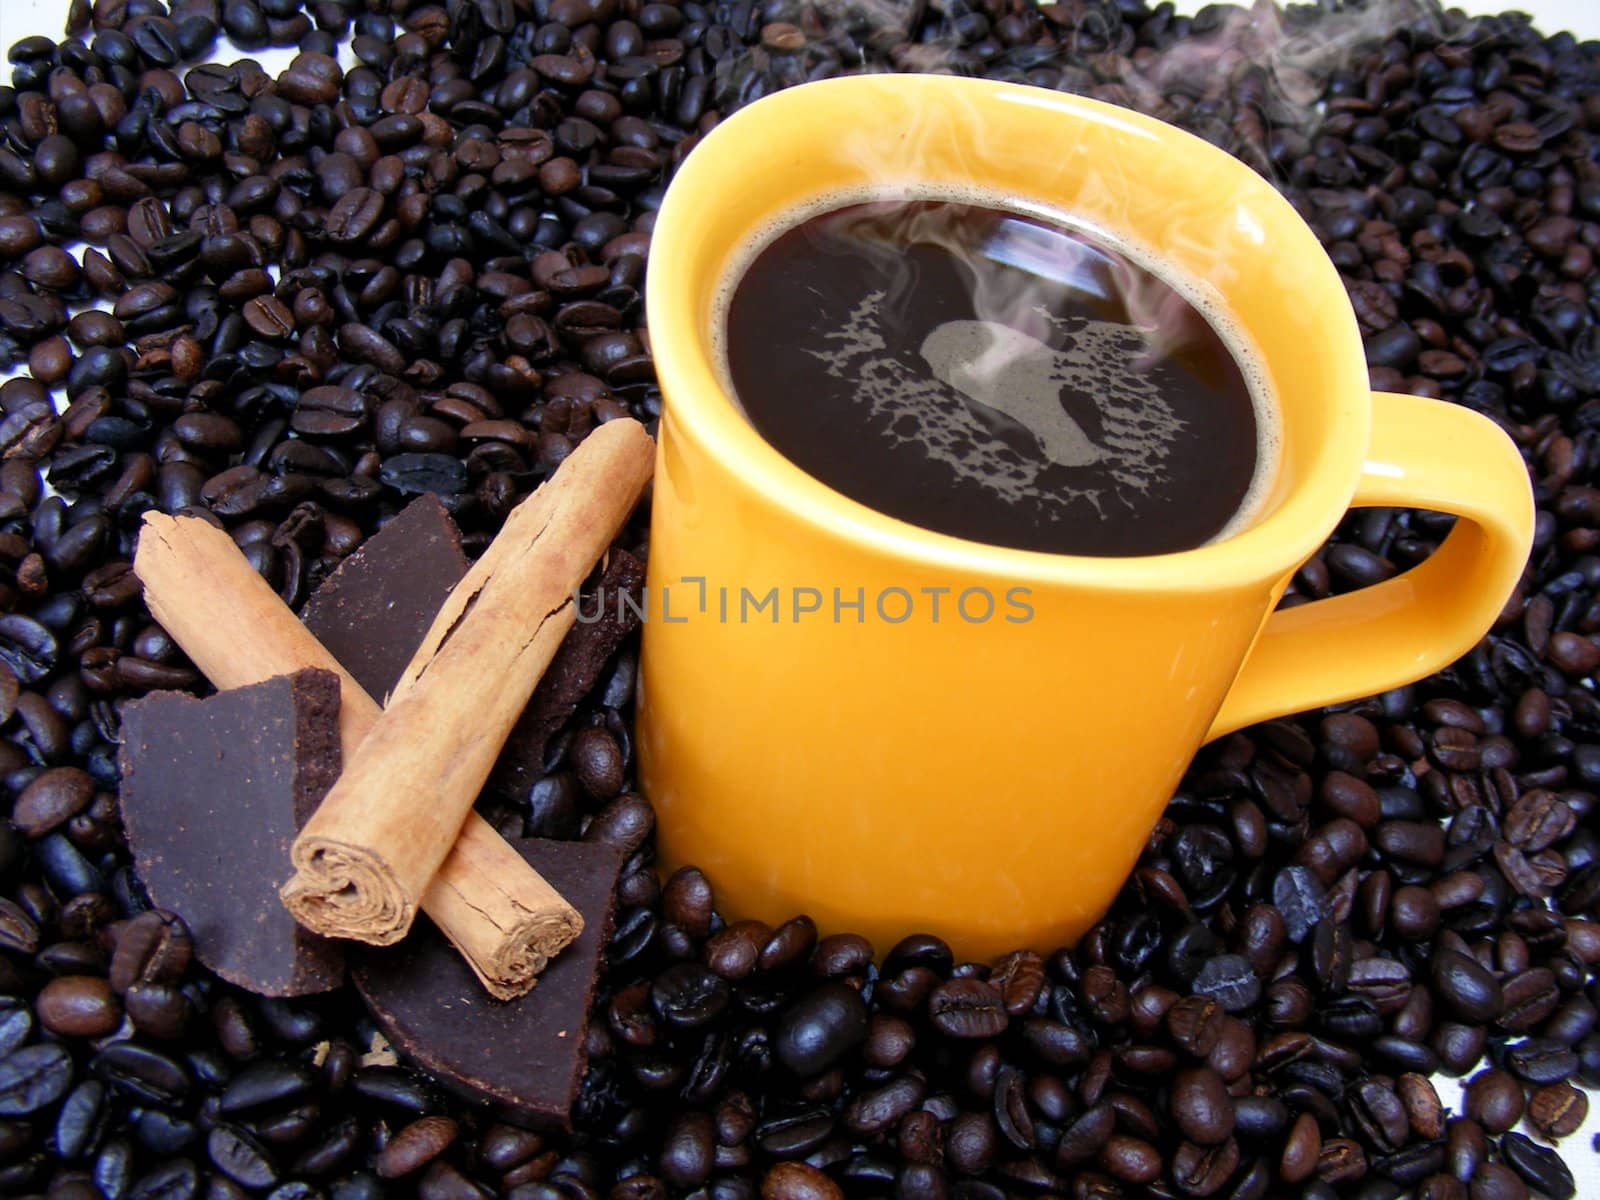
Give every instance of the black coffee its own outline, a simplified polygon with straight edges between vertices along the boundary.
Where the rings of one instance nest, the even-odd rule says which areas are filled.
[[[1040,218],[971,203],[939,199],[849,204],[802,218],[753,254],[726,303],[724,356],[731,387],[754,427],[788,459],[835,490],[890,516],[933,530],[989,544],[1051,552],[1109,556],[1164,553],[1198,546],[1248,519],[1270,464],[1272,432],[1233,353],[1202,313],[1171,285],[1103,242]]]

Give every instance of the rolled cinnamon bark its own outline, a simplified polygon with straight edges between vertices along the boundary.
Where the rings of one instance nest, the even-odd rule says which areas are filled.
[[[655,446],[641,425],[627,419],[609,422],[589,434],[546,482],[511,513],[500,533],[449,596],[390,698],[387,706],[293,846],[294,875],[280,893],[300,923],[317,932],[384,945],[402,938],[535,685],[575,619],[574,593],[628,517],[649,479]]]
[[[197,517],[174,517],[152,512],[145,516],[134,565],[152,615],[215,686],[224,691],[314,666],[336,673],[340,682],[339,728],[343,761],[348,764],[380,715],[380,707],[314,637],[252,567],[229,535]],[[480,817],[471,813],[421,901],[421,906],[462,954],[492,996],[505,1001],[526,994],[549,959],[578,935],[582,927],[581,916]]]

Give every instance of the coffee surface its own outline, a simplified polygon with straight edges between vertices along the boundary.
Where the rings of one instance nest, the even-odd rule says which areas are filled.
[[[1200,545],[1248,519],[1269,464],[1270,423],[1227,341],[1179,290],[1107,243],[1040,217],[948,198],[850,203],[799,217],[749,257],[725,305],[723,351],[729,384],[751,423],[777,450],[824,484],[893,518],[970,540],[1028,550],[1106,556],[1166,553]]]

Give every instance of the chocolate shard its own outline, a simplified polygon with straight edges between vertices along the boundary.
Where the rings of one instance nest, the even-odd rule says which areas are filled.
[[[444,601],[468,568],[457,527],[443,506],[431,493],[414,501],[339,566],[308,600],[300,615],[312,633],[376,700],[382,702],[395,685]],[[580,702],[592,691],[611,657],[639,624],[639,605],[645,578],[644,563],[624,550],[613,548],[599,577],[582,595],[579,607],[585,618],[571,628],[506,742],[486,790],[519,801],[544,773],[544,758],[550,739],[572,718]]]
[[[640,601],[645,578],[645,564],[625,550],[613,549],[597,582],[581,594],[579,605],[580,618],[567,634],[519,720],[513,728],[491,778],[491,787],[502,794],[521,798],[544,773],[544,758],[549,741],[575,713],[580,702],[592,691],[610,658],[639,624]]]
[[[429,493],[411,503],[339,565],[303,606],[301,618],[316,638],[380,705],[392,690],[450,591],[466,572],[470,563],[462,550],[459,529],[437,497]]]
[[[339,681],[332,672],[309,669],[200,699],[173,692],[155,693],[122,707],[121,815],[136,868],[154,905],[180,914],[189,925],[200,961],[224,979],[261,995],[285,997],[323,992],[341,985],[344,975],[343,948],[298,926],[281,903],[277,890],[290,872],[290,843],[342,769],[338,731]]]
[[[570,1129],[570,1111],[586,1067],[585,1044],[587,1025],[610,932],[616,884],[624,857],[620,849],[610,845],[513,838],[509,843],[583,915],[584,929],[578,938],[551,962],[528,995],[509,1002],[494,1001],[432,923],[419,920],[403,943],[385,948],[362,947],[352,958],[352,975],[369,1008],[393,1045],[434,1077],[471,1101],[489,1104],[503,1117],[534,1127]]]

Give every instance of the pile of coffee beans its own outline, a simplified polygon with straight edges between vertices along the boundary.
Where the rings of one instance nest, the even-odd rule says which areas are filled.
[[[1496,1200],[1573,1195],[1573,1175],[1549,1144],[1579,1127],[1600,1074],[1600,829],[1600,484],[1600,47],[1537,33],[1518,15],[1468,20],[1428,4],[1324,2],[1275,15],[1213,6],[1192,19],[1128,0],[314,0],[71,0],[67,40],[18,42],[0,98],[0,361],[21,372],[0,387],[0,842],[0,1195],[114,1200],[455,1198],[695,1200],[1005,1200],[1012,1196]],[[146,907],[117,827],[117,702],[148,690],[202,684],[144,607],[128,565],[142,512],[183,510],[219,522],[292,605],[414,494],[438,492],[477,546],[598,421],[660,412],[640,297],[654,215],[674,167],[722,115],[781,86],[861,69],[941,70],[1089,94],[1172,120],[1240,156],[1279,185],[1319,232],[1353,297],[1377,386],[1443,398],[1493,416],[1524,450],[1540,508],[1531,566],[1491,635],[1452,668],[1413,688],[1237,733],[1201,752],[1113,910],[1075,949],[966,964],[932,936],[879,947],[809,922],[724,924],[701,874],[653,875],[650,804],[631,789],[633,653],[626,649],[561,739],[525,801],[486,814],[507,832],[617,842],[631,852],[572,1136],[527,1133],[453,1100],[390,1055],[350,989],[305,1003],[254,999],[199,968],[183,923]],[[1368,585],[1425,559],[1448,529],[1445,517],[1381,510],[1356,513],[1294,579],[1289,604]],[[292,65],[274,78],[252,61],[210,62],[224,33],[238,47],[296,46]],[[1464,1112],[1445,1107],[1430,1079],[1466,1076]]]

